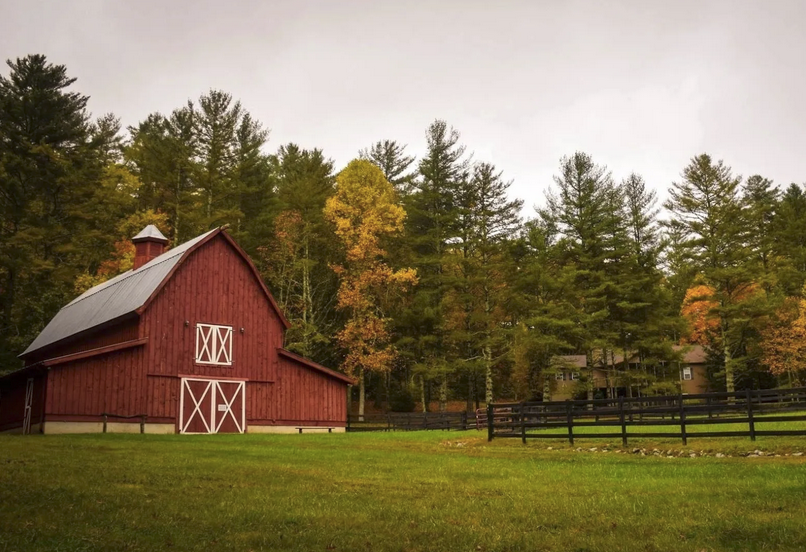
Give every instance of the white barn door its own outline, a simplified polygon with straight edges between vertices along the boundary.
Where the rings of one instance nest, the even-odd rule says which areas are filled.
[[[221,380],[189,377],[180,379],[179,432],[185,434],[238,433],[244,433],[246,428],[245,407],[246,382],[235,380]]]

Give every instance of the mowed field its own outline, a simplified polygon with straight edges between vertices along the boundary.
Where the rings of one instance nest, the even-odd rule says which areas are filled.
[[[637,441],[625,450],[616,441],[584,441],[572,447],[566,443],[500,439],[488,444],[482,432],[437,432],[355,434],[172,436],[146,435],[0,436],[0,551],[132,550],[513,551],[733,551],[806,549],[806,456],[791,456],[806,449],[806,438],[692,440],[685,448],[677,440]],[[738,457],[756,449],[781,456]],[[646,456],[631,451],[634,446],[646,449]],[[733,457],[715,458],[717,451]]]

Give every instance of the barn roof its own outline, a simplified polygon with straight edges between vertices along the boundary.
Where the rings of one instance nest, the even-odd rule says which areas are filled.
[[[21,357],[81,333],[135,312],[147,305],[152,296],[158,291],[189,252],[217,234],[221,233],[245,259],[255,275],[283,324],[288,325],[287,321],[271,296],[245,252],[219,227],[192,239],[156,257],[136,270],[130,270],[90,289],[63,307],[22,354]]]

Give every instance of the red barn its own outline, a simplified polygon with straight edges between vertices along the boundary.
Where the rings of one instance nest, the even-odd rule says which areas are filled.
[[[346,424],[346,393],[350,378],[283,349],[283,336],[288,323],[248,256],[222,228],[212,230],[164,253],[166,238],[152,225],[133,238],[136,250],[133,269],[91,289],[61,309],[22,355],[26,367],[0,379],[0,431],[56,433],[110,431],[140,431],[165,433],[274,432],[296,432],[298,427],[343,430]]]

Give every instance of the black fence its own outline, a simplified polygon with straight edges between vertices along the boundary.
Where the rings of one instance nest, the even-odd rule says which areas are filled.
[[[479,429],[487,426],[479,423],[475,413],[461,412],[428,412],[426,413],[393,413],[365,415],[361,417],[349,414],[347,422],[347,431],[353,432],[364,431],[406,431],[429,430],[456,430]]]
[[[748,437],[754,441],[757,436],[806,436],[806,426],[801,430],[764,430],[764,423],[775,422],[806,421],[806,415],[797,412],[806,411],[806,388],[762,390],[653,397],[490,404],[487,409],[488,440],[495,438],[520,438],[525,443],[527,439],[568,439],[572,445],[575,439],[592,438],[606,439],[620,438],[625,447],[629,438],[680,438],[685,445],[689,438],[708,437]],[[747,429],[724,431],[696,431],[697,425],[745,424]],[[673,426],[675,431],[650,431],[653,427]],[[614,429],[606,432],[584,432],[589,427]],[[642,428],[637,431],[627,431],[631,427]]]

